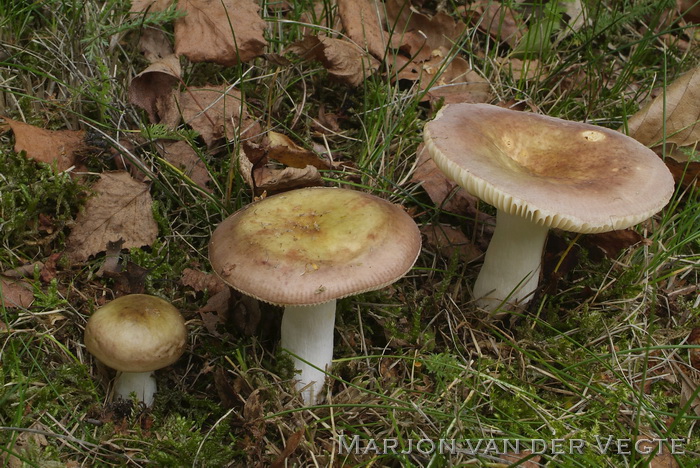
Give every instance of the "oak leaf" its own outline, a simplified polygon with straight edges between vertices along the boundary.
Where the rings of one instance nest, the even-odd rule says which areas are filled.
[[[85,261],[92,255],[105,251],[109,242],[114,242],[122,239],[124,248],[140,247],[152,244],[158,234],[158,228],[152,212],[152,201],[149,191],[149,185],[135,180],[126,172],[106,172],[101,174],[101,178],[92,188],[95,195],[87,201],[83,210],[78,214],[75,225],[68,238],[66,253],[71,260],[77,262]]]
[[[175,20],[175,50],[178,55],[183,55],[193,62],[212,62],[227,66],[232,66],[252,59],[263,54],[267,43],[263,36],[267,24],[258,15],[259,6],[253,0],[179,0],[177,8],[186,15]]]

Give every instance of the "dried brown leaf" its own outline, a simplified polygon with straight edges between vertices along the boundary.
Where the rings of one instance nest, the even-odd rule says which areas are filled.
[[[678,148],[667,147],[666,157],[664,161],[674,178],[683,188],[691,185],[699,186],[700,182],[700,161],[691,161],[689,155],[685,153]]]
[[[313,166],[309,165],[304,168],[285,167],[281,169],[264,166],[253,171],[255,179],[256,192],[261,194],[263,192],[274,193],[298,188],[322,185],[321,175],[318,170]]]
[[[209,172],[206,166],[189,143],[184,141],[176,141],[174,142],[164,142],[162,146],[162,152],[165,159],[174,166],[179,169],[199,187],[205,191],[210,193],[212,192],[208,185],[211,180]]]
[[[216,275],[189,268],[184,268],[180,281],[182,285],[187,286],[198,292],[208,291],[210,295],[214,295],[224,290],[228,289],[228,286]]]
[[[541,457],[540,455],[533,455],[531,451],[527,450],[525,450],[518,452],[508,452],[499,454],[499,459],[507,465],[517,464],[518,468],[538,468],[542,466],[540,463]]]
[[[681,146],[693,145],[700,141],[700,88],[700,65],[692,70],[682,75],[668,86],[663,94],[656,97],[630,118],[628,124],[629,135],[647,146],[655,146],[663,143],[666,134],[665,143],[671,143]]]
[[[267,133],[268,139],[268,158],[273,159],[287,166],[297,168],[304,168],[309,165],[316,167],[318,169],[327,169],[329,164],[320,159],[314,152],[301,147],[287,136],[278,132],[270,131]]]
[[[417,33],[417,37],[423,37],[425,42],[420,51],[414,50],[416,57],[410,56],[415,60],[419,60],[421,56],[428,57],[435,51],[439,49],[450,50],[456,41],[462,34],[466,27],[463,23],[457,21],[448,14],[440,12],[432,16],[421,14],[413,8],[408,0],[387,0],[385,3],[388,29],[398,36],[411,32]]]
[[[286,441],[285,446],[275,461],[271,464],[271,468],[282,468],[286,466],[285,461],[292,455],[299,445],[303,438],[304,432],[304,428],[301,428],[289,436]]]
[[[229,305],[231,297],[231,292],[230,288],[226,288],[211,296],[205,305],[198,312],[202,320],[205,329],[214,336],[218,338],[221,334],[218,329],[219,325],[224,325],[228,319],[229,313]]]
[[[155,123],[160,121],[160,114],[168,105],[172,98],[175,86],[179,83],[181,75],[181,66],[178,58],[174,53],[167,37],[163,31],[147,28],[143,32],[139,42],[140,48],[145,57],[150,63],[148,67],[133,78],[129,85],[129,102],[143,108],[148,113],[150,121]]]
[[[379,5],[375,0],[337,0],[338,14],[339,15],[346,33],[349,38],[361,47],[368,51],[376,58],[381,59],[384,57],[387,46],[387,40],[388,34],[382,30],[381,23],[380,11],[383,11],[383,5]]]
[[[700,416],[700,397],[696,395],[693,399],[693,396],[700,382],[692,379],[683,373],[680,373],[681,386],[680,397],[680,406],[683,407],[690,402],[690,407],[695,414],[695,415]]]
[[[129,102],[145,110],[149,116],[149,120],[153,123],[160,122],[162,113],[169,107],[175,87],[179,81],[179,60],[173,55],[152,64],[132,79],[129,86]]]
[[[228,409],[240,406],[239,397],[238,399],[239,394],[229,379],[225,370],[221,367],[217,367],[214,376],[214,385],[220,400],[223,407]]]
[[[305,8],[300,17],[299,21],[301,25],[307,24],[319,26],[320,30],[332,31],[340,31],[342,26],[339,15],[333,10],[327,2],[319,1],[314,1],[311,8]],[[301,31],[302,36],[317,34],[319,28],[313,27],[302,26]]]
[[[455,183],[447,178],[435,164],[422,143],[417,150],[418,158],[418,162],[411,181],[415,183],[421,183],[421,185],[435,205],[446,211],[464,215],[474,213],[478,203],[478,199],[469,194]]]
[[[83,211],[78,214],[75,225],[68,238],[66,253],[72,261],[84,261],[90,256],[106,250],[108,243],[123,239],[125,248],[148,246],[156,239],[158,228],[152,212],[152,201],[149,191],[149,185],[135,180],[127,172],[104,172],[99,180],[92,188],[96,195],[87,201]]]
[[[698,348],[689,349],[690,361],[691,366],[700,372],[700,327],[696,327],[692,329],[687,341],[687,344],[690,345],[698,346]]]
[[[267,24],[259,17],[259,5],[252,0],[179,0],[177,8],[186,15],[175,21],[175,50],[178,55],[183,55],[193,62],[212,62],[227,66],[232,66],[252,59],[263,54],[267,43],[263,36]]]
[[[460,57],[455,57],[447,64],[443,66],[443,58],[438,56],[433,60],[423,64],[423,73],[420,79],[420,87],[424,89],[429,88],[427,99],[444,99],[445,104],[464,102],[473,103],[483,103],[491,101],[490,84],[476,72],[471,69],[467,61]],[[438,79],[433,81],[436,73],[440,73]]]
[[[49,164],[56,164],[57,170],[64,171],[76,164],[76,154],[87,148],[84,131],[60,130],[47,130],[8,118],[2,117],[14,132],[15,140],[15,152],[25,151],[27,156],[32,159]]]
[[[691,23],[700,23],[700,3],[696,0],[677,0],[678,7],[684,18],[686,22]]]
[[[379,63],[376,59],[351,42],[320,35],[318,36],[307,36],[301,40],[289,46],[287,50],[298,55],[306,60],[315,60],[320,61],[332,77],[351,86],[357,86],[378,69]]]
[[[34,297],[31,287],[28,283],[3,276],[0,276],[0,304],[7,308],[27,308],[32,304]]]
[[[481,250],[471,242],[461,230],[452,226],[441,224],[429,224],[420,227],[420,231],[425,238],[426,245],[440,252],[440,254],[447,258],[451,258],[456,255],[463,262],[469,262],[481,256],[482,254]]]
[[[173,0],[132,0],[130,11],[132,13],[155,12],[165,11],[173,2]]]
[[[481,30],[485,32],[498,41],[504,42],[513,47],[519,42],[524,33],[524,25],[516,20],[513,10],[507,6],[503,5],[499,2],[495,2],[488,0],[479,0],[468,7],[467,14],[471,23],[476,25]]]
[[[607,258],[616,259],[622,251],[638,244],[645,239],[638,233],[631,229],[625,229],[587,235],[584,239],[584,244],[590,249],[592,247],[600,250]],[[592,253],[594,257],[597,255]]]
[[[176,128],[182,120],[200,134],[207,147],[211,148],[221,139],[233,140],[238,134],[242,138],[252,138],[259,134],[259,125],[249,116],[247,108],[239,90],[226,85],[201,88],[191,88],[179,94],[176,98],[177,104],[169,108],[167,112],[163,115],[162,122],[170,128]]]

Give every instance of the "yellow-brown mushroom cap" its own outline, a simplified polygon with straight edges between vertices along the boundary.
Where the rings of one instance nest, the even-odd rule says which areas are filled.
[[[524,217],[541,225],[577,232],[592,233],[626,228],[647,219],[666,205],[675,189],[672,175],[658,156],[639,142],[618,132],[597,126],[529,113],[519,112],[485,104],[451,104],[442,109],[433,121],[426,124],[424,134],[426,146],[437,166],[449,177],[472,194],[501,210]]]
[[[178,309],[168,302],[158,297],[141,294],[133,294],[120,297],[106,304],[94,312],[89,319],[85,329],[84,342],[89,352],[108,367],[125,372],[148,372],[165,367],[173,363],[181,356],[185,349],[187,332],[183,318]]]
[[[383,287],[404,276],[413,265],[420,251],[420,234],[414,221],[401,207],[369,194],[347,189],[315,187],[278,194],[253,203],[236,212],[221,223],[214,232],[209,247],[209,258],[215,272],[228,284],[243,293],[269,303],[280,305],[312,305]]]

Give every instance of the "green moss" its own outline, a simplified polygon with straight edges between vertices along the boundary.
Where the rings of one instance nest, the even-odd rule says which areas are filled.
[[[158,466],[171,467],[192,466],[215,467],[226,466],[238,457],[242,456],[242,452],[235,447],[235,438],[229,431],[229,422],[225,421],[206,431],[200,426],[184,416],[174,414],[167,417],[163,424],[157,431],[158,436],[152,439],[152,443],[148,449],[148,458]]]
[[[11,256],[6,253],[0,253],[0,261],[9,265],[15,265],[17,255],[23,258],[32,258],[41,252],[61,251],[68,232],[67,226],[82,204],[87,190],[67,174],[57,172],[55,168],[43,163],[38,163],[12,151],[0,150],[0,242],[4,248],[2,252],[13,251],[16,256]]]

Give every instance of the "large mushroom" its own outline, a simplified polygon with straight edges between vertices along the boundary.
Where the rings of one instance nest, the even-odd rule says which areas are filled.
[[[157,388],[152,372],[172,364],[181,356],[185,349],[187,333],[183,317],[173,305],[158,297],[141,294],[132,294],[117,298],[98,309],[89,317],[84,334],[84,342],[89,352],[105,365],[120,372],[114,382],[114,393],[119,398],[128,399],[132,393],[148,407],[152,405]]]
[[[230,286],[261,301],[285,307],[281,327],[281,347],[292,354],[296,369],[301,370],[296,386],[305,402],[311,404],[316,403],[325,379],[325,371],[332,365],[333,337],[337,299],[385,287],[405,275],[412,267],[420,251],[420,233],[412,218],[399,206],[369,194],[347,189],[315,187],[278,194],[250,204],[224,220],[213,233],[209,248],[209,257],[214,271]]]
[[[515,111],[485,104],[453,104],[445,107],[423,129],[426,146],[437,166],[461,187],[497,209],[496,227],[473,291],[478,305],[490,312],[510,309],[528,302],[538,285],[543,247],[550,227],[581,233],[596,233],[627,228],[652,216],[667,204],[674,190],[674,181],[668,169],[656,154],[635,140],[621,133],[597,126],[529,113]]]

